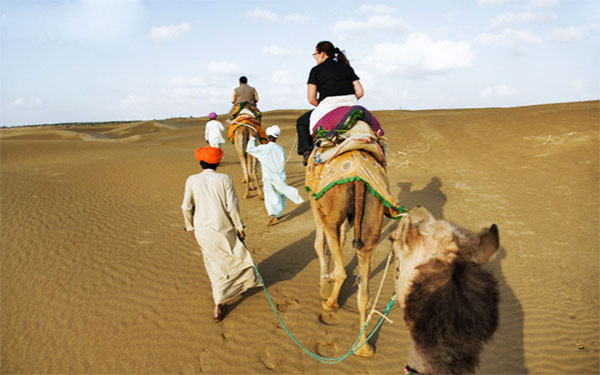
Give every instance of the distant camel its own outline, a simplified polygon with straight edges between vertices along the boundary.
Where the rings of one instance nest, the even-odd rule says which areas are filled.
[[[354,222],[354,237],[353,246],[356,250],[358,261],[358,293],[357,297],[361,330],[366,320],[369,297],[369,291],[368,287],[372,253],[380,236],[382,226],[384,207],[381,201],[373,195],[367,192],[366,184],[360,180],[349,182],[333,186],[317,200],[311,194],[310,203],[316,225],[316,236],[314,246],[319,259],[320,267],[320,290],[321,296],[324,300],[322,306],[325,311],[332,311],[338,308],[338,299],[339,293],[346,276],[342,256],[342,249],[345,239],[345,226]],[[365,343],[355,354],[366,357],[373,355],[374,351],[369,343],[365,342],[367,335],[364,331],[358,345]],[[334,263],[333,272],[329,273],[326,251],[327,245]],[[330,293],[325,293],[330,281],[334,282]],[[332,163],[328,168],[334,169],[339,168],[334,159]],[[362,154],[365,151],[350,151]]]
[[[243,173],[243,182],[246,186],[245,193],[242,197],[246,199],[250,197],[250,190],[255,190],[252,186],[252,181],[254,183],[259,195],[260,199],[265,199],[257,176],[257,159],[246,152],[246,147],[250,136],[258,138],[256,130],[251,125],[245,124],[241,124],[234,132],[234,145],[239,158]],[[235,118],[231,123],[235,125],[243,121],[239,118],[243,117],[248,118],[248,116],[255,117],[250,111],[243,109],[240,114],[240,116]]]
[[[436,220],[426,208],[415,207],[402,219],[398,228],[390,235],[397,262],[395,287],[398,300],[404,311],[404,319],[411,336],[411,341],[405,373],[434,374],[476,373],[483,344],[491,338],[498,326],[498,288],[496,279],[480,266],[495,258],[499,245],[498,229],[495,224],[480,234],[476,235],[444,220]]]

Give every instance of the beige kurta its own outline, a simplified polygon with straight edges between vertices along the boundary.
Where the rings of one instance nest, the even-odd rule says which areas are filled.
[[[255,273],[251,255],[236,234],[244,228],[239,215],[238,201],[231,178],[227,175],[216,172],[210,169],[205,169],[201,173],[189,176],[186,182],[182,207],[185,223],[186,231],[194,231],[196,239],[201,248],[204,262],[211,284],[213,298],[216,304],[222,303],[252,287],[261,285]]]

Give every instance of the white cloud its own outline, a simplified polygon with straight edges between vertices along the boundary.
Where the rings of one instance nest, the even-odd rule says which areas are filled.
[[[42,100],[38,98],[27,98],[19,97],[8,103],[8,108],[14,109],[15,108],[20,108],[22,109],[26,108],[30,108],[41,105],[42,104]]]
[[[263,52],[267,55],[279,56],[298,55],[301,53],[300,49],[294,47],[288,48],[282,47],[278,45],[269,45],[271,46],[266,46],[263,48]]]
[[[249,11],[245,13],[246,17],[272,22],[283,23],[298,23],[306,21],[308,18],[305,16],[296,13],[282,16],[275,13],[271,11],[262,9],[254,9],[256,10]]]
[[[571,26],[573,27],[561,28],[557,28],[551,31],[549,38],[554,41],[561,42],[567,42],[579,40],[584,39],[588,34],[587,28],[580,26]]]
[[[477,36],[476,40],[484,45],[499,45],[507,47],[517,54],[525,54],[530,46],[535,45],[543,44],[543,39],[533,32],[524,30],[517,30],[506,28],[500,33],[484,33]]]
[[[242,70],[241,66],[235,63],[227,61],[214,61],[208,63],[208,72],[213,74],[230,75],[240,74]]]
[[[147,37],[155,42],[161,43],[165,41],[179,39],[181,35],[189,31],[191,26],[187,23],[183,23],[178,25],[173,25],[154,27],[146,34]]]
[[[259,9],[254,9],[256,10],[249,11],[244,14],[248,17],[263,20],[272,21],[276,22],[279,18],[276,14],[270,11]]]
[[[487,5],[499,5],[507,3],[511,1],[512,0],[477,0],[478,5],[486,6]]]
[[[389,15],[378,15],[369,16],[366,20],[359,20],[351,19],[343,21],[339,21],[334,24],[334,31],[340,40],[359,37],[369,33],[378,32],[382,31],[387,32],[404,33],[408,31],[409,27],[401,18],[393,17]]]
[[[532,23],[542,23],[556,20],[558,18],[554,12],[519,12],[521,13],[509,12],[493,18],[490,22],[488,28],[493,29],[503,28],[508,26]]]
[[[558,5],[560,1],[561,0],[531,0],[532,5],[536,7],[543,8],[554,7]]]
[[[464,68],[470,66],[474,57],[474,54],[469,43],[465,41],[434,40],[426,34],[418,33],[409,36],[403,44],[387,43],[380,43],[375,45],[374,49],[365,60],[365,63],[381,71],[388,73],[399,71],[407,73],[420,74],[427,74],[443,72],[455,69]]]
[[[480,96],[484,98],[493,98],[510,96],[514,96],[518,94],[518,90],[503,84],[502,84],[491,87],[484,88],[480,92]]]

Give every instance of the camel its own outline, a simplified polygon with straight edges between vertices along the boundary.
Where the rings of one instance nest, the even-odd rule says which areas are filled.
[[[411,341],[405,373],[434,374],[476,373],[483,344],[491,338],[498,325],[498,289],[496,279],[481,266],[492,260],[497,253],[499,245],[498,229],[495,224],[480,234],[475,234],[446,221],[435,219],[427,209],[418,206],[400,221],[399,227],[389,236],[397,262],[395,286],[397,298],[404,311],[404,319],[411,336]]]
[[[237,128],[234,133],[234,145],[239,158],[243,173],[243,182],[246,187],[243,198],[248,199],[250,196],[250,190],[254,190],[252,183],[254,183],[259,195],[260,199],[265,199],[257,176],[257,160],[252,156],[246,152],[246,147],[250,136],[258,138],[255,130],[249,125],[242,125]],[[252,113],[244,109],[242,112],[246,116]],[[235,123],[237,118],[232,121]]]
[[[383,217],[384,206],[378,198],[367,192],[365,183],[360,180],[350,182],[334,186],[317,200],[311,194],[310,203],[316,225],[316,235],[314,246],[319,259],[320,269],[320,294],[323,299],[322,308],[326,311],[334,311],[339,307],[338,302],[339,293],[346,276],[342,256],[342,250],[345,239],[345,229],[347,225],[354,223],[354,237],[353,246],[356,250],[358,261],[358,292],[357,296],[361,330],[367,318],[367,307],[369,300],[369,278],[372,253],[375,248],[381,232]],[[374,354],[373,349],[366,340],[367,335],[364,331],[359,341],[360,349],[354,353],[359,356],[368,357]],[[326,254],[327,245],[333,260],[333,271],[329,273],[329,260]],[[330,293],[326,293],[328,285],[333,282]]]

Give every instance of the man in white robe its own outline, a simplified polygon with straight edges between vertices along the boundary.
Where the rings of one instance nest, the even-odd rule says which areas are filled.
[[[299,194],[298,189],[286,184],[285,161],[285,150],[279,145],[276,142],[280,134],[280,129],[277,125],[273,125],[265,130],[269,139],[269,143],[256,146],[255,144],[254,137],[250,137],[247,145],[246,152],[258,159],[261,165],[264,196],[264,201],[269,218],[267,223],[268,227],[278,221],[286,207],[286,198],[297,204],[303,203],[303,199]]]
[[[210,280],[213,298],[215,304],[213,317],[216,322],[221,321],[225,314],[225,302],[229,299],[238,295],[250,288],[261,285],[253,267],[254,263],[250,253],[242,242],[245,237],[244,226],[240,219],[238,201],[231,178],[227,175],[215,172],[223,153],[221,149],[209,147],[196,149],[196,157],[203,168],[202,172],[188,177],[185,186],[185,192],[182,204],[183,215],[185,222],[185,231],[191,232],[201,248],[205,267]]]
[[[208,116],[210,120],[206,123],[205,130],[205,139],[210,146],[213,147],[220,148],[221,144],[225,143],[225,139],[223,138],[222,133],[224,130],[222,123],[216,120],[217,116],[216,112],[211,112]]]

